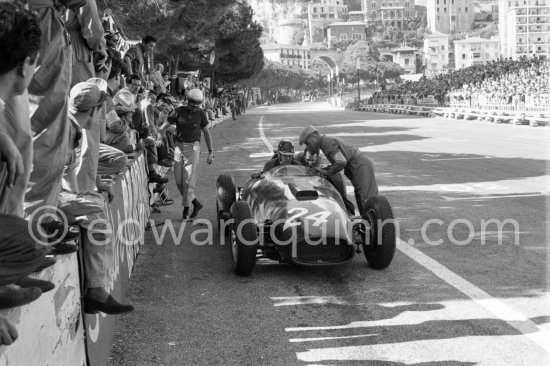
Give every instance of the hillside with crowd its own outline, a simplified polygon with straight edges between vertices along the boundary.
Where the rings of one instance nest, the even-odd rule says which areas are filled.
[[[517,60],[507,59],[500,59],[438,75],[433,78],[423,77],[416,82],[410,81],[396,85],[383,91],[375,92],[372,97],[371,103],[377,104],[384,103],[416,104],[421,100],[432,96],[440,107],[455,101],[462,101],[473,107],[490,104],[499,105],[511,105],[518,106],[526,102],[539,105],[544,104],[548,105],[547,97],[550,93],[550,64],[548,60],[538,56],[528,57],[524,56]]]

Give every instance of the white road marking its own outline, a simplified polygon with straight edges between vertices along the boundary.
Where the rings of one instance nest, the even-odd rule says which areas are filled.
[[[550,195],[550,192],[538,192],[540,193],[525,194],[503,195],[481,196],[465,197],[453,198],[455,197],[440,196],[447,201],[456,201],[475,200],[473,201],[490,199],[511,198],[536,197],[546,196]]]
[[[325,341],[330,340],[334,340],[349,339],[358,338],[371,337],[378,336],[378,334],[366,334],[364,335],[342,336],[325,337],[309,338],[295,338],[289,339],[289,342],[293,343],[306,342]]]
[[[270,152],[272,152],[274,149],[273,145],[272,145],[266,137],[264,131],[263,126],[263,122],[264,116],[262,116],[259,121],[258,127],[259,129],[260,136],[263,141],[267,147]]]
[[[397,237],[398,248],[401,252],[418,263],[441,279],[467,296],[473,301],[518,331],[545,350],[550,355],[550,333],[536,324],[527,317],[503,303],[503,302],[494,298],[484,291],[445,267],[441,264],[425,254],[398,238]]]
[[[434,161],[444,161],[463,160],[477,160],[490,159],[493,157],[488,156],[485,156],[481,157],[461,157],[451,158],[431,159],[421,159],[419,160],[427,162]]]

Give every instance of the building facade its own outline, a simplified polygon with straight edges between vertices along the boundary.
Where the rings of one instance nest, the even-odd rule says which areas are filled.
[[[517,59],[523,56],[529,56],[534,55],[550,58],[550,0],[501,0],[499,3],[499,29],[500,43],[502,56]]]
[[[354,21],[347,22],[338,22],[329,24],[327,31],[327,45],[329,49],[336,42],[344,40],[366,40],[366,23]]]
[[[417,74],[417,61],[419,53],[419,50],[415,48],[406,46],[403,46],[392,50],[393,56],[394,54],[393,61],[405,69],[405,74]]]
[[[477,37],[473,37],[454,41],[455,64],[455,68],[458,69],[469,67],[478,64],[485,64],[486,62],[498,59],[501,55],[500,50],[500,41],[498,36],[494,36],[490,39],[488,39]]]
[[[362,0],[362,10],[366,15],[368,22],[379,22],[385,26],[394,26],[399,28],[403,28],[407,26],[409,21],[415,17],[415,0]]]
[[[308,4],[308,25],[310,41],[309,44],[324,42],[326,34],[325,33],[325,29],[330,22],[343,21],[345,16],[347,19],[348,13],[348,6],[344,4],[344,0],[321,0],[316,2],[310,1]]]
[[[452,32],[466,32],[472,30],[475,16],[474,5],[474,0],[431,0],[426,2],[428,27],[433,32],[451,33]]]
[[[424,56],[423,63],[426,75],[435,75],[446,72],[449,66],[449,38],[447,34],[437,32],[430,34],[425,34],[424,41]]]
[[[261,45],[264,55],[264,57],[272,61],[279,62],[290,67],[295,66],[304,69],[309,69],[309,64],[311,60],[310,53],[310,49],[306,47],[294,45],[284,45],[272,43],[270,44],[265,44]]]

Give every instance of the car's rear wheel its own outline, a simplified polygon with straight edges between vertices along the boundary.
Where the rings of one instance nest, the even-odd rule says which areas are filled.
[[[236,186],[234,180],[232,176],[228,174],[223,174],[218,177],[216,182],[217,192],[217,197],[216,206],[218,226],[218,231],[222,232],[221,231],[223,217],[221,216],[225,213],[229,213],[230,210],[233,204],[236,200]],[[229,230],[226,225],[224,232],[225,236],[229,234]]]
[[[243,201],[236,201],[231,208],[232,217],[234,221],[231,225],[231,246],[235,273],[241,276],[247,276],[251,274],[255,266],[258,247],[258,234],[257,225],[254,223],[249,204]]]
[[[370,225],[369,236],[363,246],[364,253],[367,260],[371,267],[375,269],[383,269],[389,266],[394,256],[396,247],[396,239],[395,224],[393,220],[393,214],[390,204],[384,196],[379,195],[369,198],[365,204],[365,210],[363,217]]]

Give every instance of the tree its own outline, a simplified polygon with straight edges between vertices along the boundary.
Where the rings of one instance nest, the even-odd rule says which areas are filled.
[[[97,3],[100,9],[110,8],[129,39],[140,39],[147,34],[154,35],[158,40],[155,52],[179,61],[181,67],[188,69],[200,69],[207,72],[213,71],[208,62],[211,51],[216,51],[217,59],[213,69],[222,80],[234,80],[247,77],[260,71],[263,65],[263,54],[259,41],[263,28],[252,19],[253,14],[249,4],[236,0],[126,0],[106,1]]]
[[[360,60],[360,65],[359,76],[361,80],[366,80],[373,81],[379,78],[388,79],[395,79],[404,73],[404,69],[395,63],[386,61],[385,59],[380,57],[379,51],[373,42],[360,41],[350,46],[346,50],[344,54],[342,72],[346,79],[357,83],[357,73],[356,66],[358,57]]]

